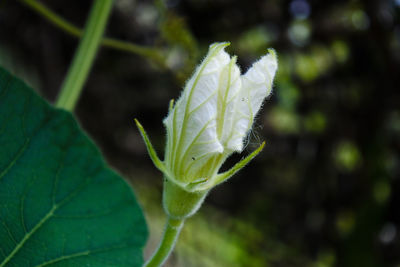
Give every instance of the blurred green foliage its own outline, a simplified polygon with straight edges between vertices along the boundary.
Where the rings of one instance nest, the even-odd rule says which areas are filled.
[[[337,165],[341,170],[348,171],[353,171],[354,169],[360,165],[361,157],[360,153],[356,146],[352,142],[348,141],[343,141],[338,144],[334,153],[335,160]]]
[[[397,210],[400,203],[400,93],[398,89],[400,82],[400,3],[396,0],[315,1],[303,0],[278,1],[202,0],[135,1],[117,0],[107,35],[120,40],[158,49],[165,57],[168,71],[152,66],[145,58],[105,49],[101,51],[77,110],[82,126],[94,137],[111,163],[122,172],[131,176],[150,220],[153,234],[148,247],[156,245],[164,218],[160,206],[161,178],[145,154],[145,148],[132,122],[134,117],[139,117],[162,155],[165,133],[161,122],[167,111],[169,100],[178,97],[181,87],[211,43],[217,41],[230,41],[229,53],[237,55],[243,72],[271,46],[278,52],[279,67],[271,97],[266,101],[247,142],[247,148],[243,155],[234,155],[227,165],[249,152],[263,140],[267,141],[266,149],[257,159],[229,182],[211,192],[200,214],[188,220],[170,266],[371,266],[400,266],[400,240],[399,233],[400,216]],[[7,0],[0,7],[1,62],[13,62],[13,69],[28,73],[28,79],[41,85],[42,94],[53,100],[77,42],[15,1]],[[82,25],[90,4],[80,1],[41,1],[76,25]]]

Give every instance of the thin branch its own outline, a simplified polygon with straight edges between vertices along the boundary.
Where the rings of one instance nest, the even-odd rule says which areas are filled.
[[[114,49],[131,53],[142,56],[151,60],[159,66],[165,69],[167,69],[165,62],[165,57],[159,49],[150,47],[143,46],[111,38],[104,37],[101,42],[101,45]],[[36,12],[43,17],[49,22],[58,28],[62,30],[72,36],[79,38],[81,38],[83,34],[83,30],[68,21],[55,13],[50,9],[43,4],[35,0],[18,0],[23,3],[24,3],[27,7]]]

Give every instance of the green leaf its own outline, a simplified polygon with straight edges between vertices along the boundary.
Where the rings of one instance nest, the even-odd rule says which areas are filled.
[[[0,68],[0,256],[0,267],[7,266],[23,267],[30,266],[140,266],[142,262],[142,249],[147,237],[147,230],[143,216],[129,185],[105,164],[97,148],[81,130],[70,113],[51,107],[22,82]]]

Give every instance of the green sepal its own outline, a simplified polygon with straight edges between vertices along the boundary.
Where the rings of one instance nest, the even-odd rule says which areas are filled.
[[[244,167],[255,157],[261,152],[265,145],[264,141],[258,148],[246,157],[237,163],[230,169],[229,170],[224,172],[217,175],[213,179],[206,183],[203,183],[199,184],[192,189],[194,191],[199,191],[211,189],[211,188],[224,182],[230,178],[234,175]]]
[[[163,200],[163,207],[165,211],[169,218],[178,219],[184,219],[189,217],[196,213],[202,204],[209,190],[191,192],[186,190],[171,180],[165,177],[164,181]]]
[[[161,161],[152,145],[150,140],[146,132],[143,127],[137,119],[135,118],[134,120],[136,124],[136,125],[140,132],[144,141],[149,155],[154,164],[161,172],[166,173],[166,169],[164,164],[163,161]]]

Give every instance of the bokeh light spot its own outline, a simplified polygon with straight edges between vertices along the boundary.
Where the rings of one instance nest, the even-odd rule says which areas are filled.
[[[295,0],[290,3],[290,7],[289,8],[290,12],[295,18],[300,19],[305,19],[309,17],[311,10],[311,8],[308,2],[304,0]]]
[[[313,133],[321,133],[325,130],[326,126],[326,116],[322,113],[318,111],[314,111],[304,117],[304,127],[306,131]]]
[[[340,213],[339,212],[336,222],[336,226],[339,233],[342,237],[345,237],[349,235],[354,227],[355,223],[355,216],[353,212],[351,211],[344,211]]]
[[[382,228],[379,234],[379,238],[382,243],[384,244],[388,244],[392,242],[395,238],[397,234],[397,230],[396,226],[392,223],[388,222]]]
[[[293,22],[291,26],[289,27],[288,32],[288,37],[292,43],[298,46],[303,46],[308,43],[311,33],[311,27],[309,23],[306,22],[308,21],[302,21],[298,20],[294,22]]]
[[[354,27],[358,30],[365,30],[369,28],[370,22],[369,18],[365,12],[361,10],[357,10],[353,12],[351,16],[351,20]]]
[[[375,199],[379,204],[383,204],[387,201],[390,196],[391,192],[391,189],[390,184],[384,181],[380,181],[376,183],[373,188],[373,195]]]
[[[337,62],[342,63],[346,62],[349,56],[349,50],[348,46],[345,42],[340,40],[337,40],[333,42],[331,46],[333,53]]]
[[[361,154],[360,152],[354,143],[349,141],[343,141],[337,145],[334,155],[336,163],[339,169],[350,172],[352,171],[360,165],[361,161]]]

